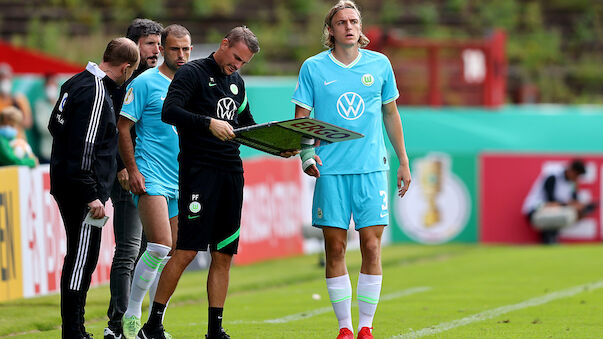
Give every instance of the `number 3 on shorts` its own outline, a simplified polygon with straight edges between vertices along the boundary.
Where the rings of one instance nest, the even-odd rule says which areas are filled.
[[[383,201],[382,210],[384,211],[388,211],[387,192],[382,190],[378,193],[383,197]]]
[[[383,202],[382,207],[381,205],[382,210],[380,214],[381,217],[384,217],[388,215],[388,205],[387,196],[387,192],[383,190],[380,190],[379,193],[383,198]]]

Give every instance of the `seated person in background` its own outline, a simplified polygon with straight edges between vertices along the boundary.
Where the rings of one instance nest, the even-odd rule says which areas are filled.
[[[576,187],[579,178],[586,173],[585,166],[581,160],[574,160],[566,166],[559,164],[544,166],[541,173],[533,185],[523,204],[522,213],[527,216],[532,226],[541,233],[543,243],[548,244],[556,243],[560,229],[571,225],[594,209],[594,204],[585,204],[578,201]]]
[[[14,107],[19,109],[22,113],[22,122],[19,127],[18,131],[19,133],[19,137],[25,139],[25,130],[31,128],[33,124],[31,109],[28,99],[22,94],[12,94],[13,82],[13,76],[12,69],[9,64],[4,63],[0,63],[0,111],[7,107]]]
[[[17,136],[23,120],[23,115],[21,111],[13,106],[9,106],[0,111],[0,165],[25,165],[30,167],[34,167],[37,165],[38,161],[26,140]]]

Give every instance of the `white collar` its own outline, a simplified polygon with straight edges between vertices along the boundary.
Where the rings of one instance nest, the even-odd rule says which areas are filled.
[[[359,52],[358,55],[351,63],[347,65],[338,60],[333,54],[333,49],[329,50],[328,55],[333,62],[338,65],[344,68],[351,68],[358,63],[362,55],[362,51],[359,47],[358,52]]]
[[[87,67],[86,65],[86,70],[93,74],[95,76],[101,79],[105,77],[106,75],[106,73],[100,69],[96,63],[92,62],[88,62]]]

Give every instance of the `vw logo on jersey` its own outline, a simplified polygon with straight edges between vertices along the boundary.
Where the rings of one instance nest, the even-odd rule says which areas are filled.
[[[236,105],[233,99],[229,97],[225,97],[225,98],[220,99],[217,104],[217,117],[227,120],[233,120],[234,118],[234,114],[236,109]]]
[[[337,110],[341,117],[347,120],[354,120],[358,118],[363,114],[365,109],[365,105],[364,101],[360,95],[354,92],[346,92],[339,97],[337,101]]]

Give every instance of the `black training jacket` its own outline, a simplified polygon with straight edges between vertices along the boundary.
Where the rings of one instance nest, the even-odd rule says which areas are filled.
[[[243,80],[237,71],[230,75],[224,75],[212,55],[206,58],[189,62],[179,69],[169,87],[162,111],[162,120],[177,127],[180,147],[179,161],[181,167],[192,167],[207,166],[231,172],[243,172],[238,143],[230,141],[224,142],[215,137],[209,130],[210,118],[225,120],[235,128],[256,124],[250,112]]]
[[[117,134],[115,114],[111,96],[118,85],[93,63],[89,63],[84,71],[77,74],[65,82],[61,88],[59,99],[52,112],[48,127],[53,139],[53,144],[50,165],[51,193],[55,196],[69,197],[75,199],[81,199],[87,203],[97,199],[104,203],[108,198],[116,175]]]

